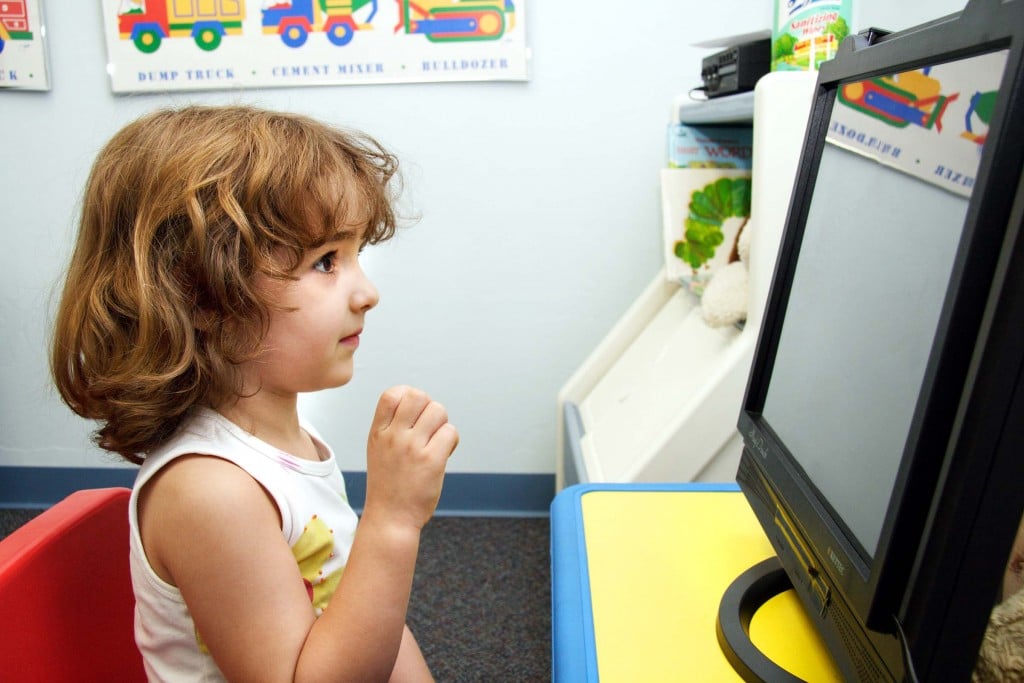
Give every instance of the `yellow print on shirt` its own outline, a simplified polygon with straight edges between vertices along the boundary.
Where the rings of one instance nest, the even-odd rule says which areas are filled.
[[[334,554],[334,533],[316,514],[304,528],[302,535],[291,549],[297,563],[316,615],[320,616],[332,597],[343,573],[344,566],[324,576],[323,568],[325,564]],[[196,641],[201,652],[209,655],[209,651],[198,630],[194,629]]]
[[[345,567],[339,568],[330,574],[324,575],[324,564],[334,556],[334,532],[315,514],[304,528],[303,533],[292,548],[292,552],[296,560],[317,616],[323,612],[336,589]]]

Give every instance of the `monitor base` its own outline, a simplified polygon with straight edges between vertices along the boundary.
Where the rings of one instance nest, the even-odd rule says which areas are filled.
[[[716,625],[716,631],[719,644],[727,659],[739,675],[749,683],[804,683],[800,679],[777,665],[760,651],[750,639],[749,630],[751,621],[758,608],[774,597],[793,587],[777,558],[772,557],[755,565],[737,577],[725,592],[720,603]]]

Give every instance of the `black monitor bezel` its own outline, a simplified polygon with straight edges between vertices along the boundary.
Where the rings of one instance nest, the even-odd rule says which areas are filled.
[[[984,479],[1001,457],[991,444],[978,452],[982,432],[971,426],[970,419],[1002,432],[1008,425],[983,415],[976,390],[995,390],[984,383],[992,352],[989,332],[994,320],[1020,305],[1020,297],[1005,299],[1003,278],[1013,275],[1014,250],[1007,240],[1016,238],[1024,195],[1020,184],[1022,156],[1021,144],[997,144],[1002,141],[1024,140],[1024,78],[1022,74],[1022,44],[1024,40],[1024,1],[974,0],[963,11],[893,35],[848,37],[835,60],[822,64],[800,164],[739,422],[745,445],[743,458],[761,469],[811,547],[818,550],[818,569],[826,574],[860,624],[883,635],[894,631],[893,618],[924,602],[921,596],[956,581],[939,577],[922,558],[938,563],[951,547],[971,544],[964,530],[972,525],[979,508],[951,473],[963,468]],[[989,138],[982,155],[936,337],[877,551],[866,562],[861,549],[761,416],[827,130],[837,88],[843,83],[901,72],[1001,49],[1009,50],[996,111],[989,127]],[[1007,380],[1014,350],[1002,347],[1003,393],[1009,402],[1017,387]],[[922,632],[910,636],[921,648],[938,637],[920,635],[935,629],[916,622],[913,614],[909,620]],[[957,521],[950,510],[974,509],[970,520]],[[990,544],[997,553],[1009,549],[1006,537]],[[1010,191],[999,179],[1017,179]],[[837,554],[829,561],[822,555],[826,549]],[[942,501],[935,491],[943,491],[950,499]]]

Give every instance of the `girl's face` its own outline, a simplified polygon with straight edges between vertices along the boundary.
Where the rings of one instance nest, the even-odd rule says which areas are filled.
[[[366,313],[377,304],[379,297],[377,290],[364,274],[358,259],[363,237],[359,232],[343,233],[321,247],[306,253],[293,275],[297,280],[280,281],[267,278],[261,283],[281,310],[272,310],[269,328],[258,357],[246,364],[247,388],[285,395],[340,386],[352,379],[355,352],[358,347]]]

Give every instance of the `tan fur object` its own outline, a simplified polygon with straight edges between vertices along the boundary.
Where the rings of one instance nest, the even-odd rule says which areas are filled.
[[[738,261],[720,268],[708,284],[702,296],[702,317],[709,326],[718,327],[735,324],[746,318],[749,294],[749,276],[746,265]]]
[[[720,327],[735,324],[746,319],[749,299],[749,278],[748,269],[751,231],[748,224],[742,228],[737,238],[736,248],[740,261],[734,261],[719,269],[708,283],[702,296],[702,317],[710,327]]]
[[[1024,681],[1024,589],[1017,592],[994,608],[986,631],[972,679],[973,683],[986,683],[993,682],[1008,683]]]

